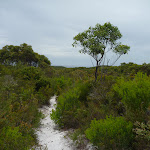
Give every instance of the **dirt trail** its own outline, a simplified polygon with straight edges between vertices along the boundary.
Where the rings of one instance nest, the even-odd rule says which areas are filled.
[[[64,131],[62,132],[57,129],[56,130],[56,125],[54,123],[51,119],[50,116],[51,111],[52,113],[52,109],[55,109],[56,103],[56,96],[55,96],[50,99],[50,103],[51,105],[49,107],[47,106],[42,107],[40,110],[45,116],[45,118],[41,120],[41,124],[40,128],[38,128],[36,133],[37,133],[40,146],[40,148],[36,148],[36,150],[44,149],[45,150],[75,150],[76,148],[72,145],[72,141],[63,137],[68,133]]]

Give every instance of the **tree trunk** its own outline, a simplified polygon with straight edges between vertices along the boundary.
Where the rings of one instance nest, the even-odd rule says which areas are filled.
[[[95,73],[95,83],[97,81],[98,71],[98,66],[99,68],[98,62],[99,61],[97,61]]]

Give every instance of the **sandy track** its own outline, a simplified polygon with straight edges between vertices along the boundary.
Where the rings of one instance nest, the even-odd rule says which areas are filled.
[[[72,141],[63,137],[68,133],[64,131],[63,132],[56,129],[56,125],[54,123],[51,119],[50,116],[51,111],[52,113],[52,109],[55,109],[56,103],[56,96],[55,96],[50,99],[50,104],[52,104],[48,107],[49,106],[45,106],[41,108],[40,107],[40,111],[45,115],[45,118],[41,120],[41,125],[39,129],[38,127],[36,134],[37,134],[40,146],[39,148],[36,148],[36,150],[42,149],[51,150],[75,150],[76,148],[72,145]]]

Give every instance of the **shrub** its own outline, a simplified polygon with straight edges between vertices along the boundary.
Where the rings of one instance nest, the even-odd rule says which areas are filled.
[[[50,80],[48,78],[44,78],[44,77],[40,79],[36,82],[35,88],[37,92],[38,91],[39,91],[40,88],[48,86],[49,88],[51,84],[50,85]]]
[[[74,111],[79,107],[80,103],[78,99],[79,98],[79,94],[80,94],[78,90],[78,88],[74,88],[72,89],[60,96],[59,95],[58,102],[56,110],[53,110],[51,116],[51,117],[55,122],[57,124],[60,126],[68,126],[70,127],[72,123],[72,125],[73,127],[72,121],[73,123],[73,117],[74,119],[73,113],[74,115],[73,111]]]
[[[53,97],[53,92],[51,88],[50,89],[48,85],[45,87],[41,87],[37,93],[36,96],[38,100],[38,104],[41,105],[49,105],[49,100],[52,95]]]
[[[81,102],[85,102],[86,104],[87,100],[87,95],[88,97],[90,90],[91,92],[92,84],[89,82],[85,82],[87,83],[81,84],[79,86],[79,90],[80,92],[79,99]]]
[[[56,110],[53,110],[51,116],[51,117],[55,122],[57,124],[60,126],[64,126],[70,128],[76,128],[80,126],[81,119],[84,119],[84,115],[85,117],[87,113],[86,110],[81,110],[81,108],[86,108],[82,107],[87,100],[87,96],[91,88],[90,83],[87,82],[87,83],[78,84],[73,88],[69,90],[65,93],[59,96],[58,98],[58,102]],[[80,116],[81,112],[85,112],[82,115],[81,114]]]
[[[137,74],[134,79],[135,80],[131,80],[127,81],[123,78],[119,79],[115,85],[114,84],[113,89],[116,95],[120,97],[122,102],[125,106],[126,112],[127,117],[132,121],[144,121],[146,114],[145,114],[148,107],[150,103],[150,78],[146,75],[141,73],[137,73]]]
[[[94,119],[91,123],[90,128],[88,128],[85,132],[86,136],[94,145],[98,146],[98,148],[111,149],[117,149],[119,150],[125,148],[123,149],[127,149],[130,147],[130,143],[132,142],[133,137],[132,128],[133,126],[131,122],[127,122],[123,117],[117,117],[115,118],[111,116],[110,117],[106,117],[106,119],[102,120],[98,120]]]
[[[28,145],[33,145],[34,143],[33,141],[35,140],[29,135],[23,136],[21,132],[19,132],[19,127],[12,128],[10,127],[6,127],[8,128],[3,128],[3,129],[0,135],[0,146],[1,150],[25,150],[29,149]]]
[[[40,78],[40,73],[38,68],[32,66],[30,67],[26,67],[21,70],[21,74],[23,78],[23,79],[28,80],[39,80]]]
[[[71,80],[70,78],[66,78],[63,76],[59,77],[60,78],[56,77],[58,78],[53,78],[51,81],[51,87],[56,95],[60,95],[65,88],[67,88],[71,83],[72,85]]]

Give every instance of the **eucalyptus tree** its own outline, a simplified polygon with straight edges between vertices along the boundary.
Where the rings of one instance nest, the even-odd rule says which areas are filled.
[[[7,65],[15,65],[19,63],[23,64],[24,65],[38,67],[44,68],[50,66],[51,64],[51,63],[46,56],[42,55],[39,54],[34,52],[32,48],[33,47],[25,43],[21,44],[19,45],[21,46],[8,45],[4,46],[1,50],[0,48],[0,64]]]
[[[105,62],[107,58],[106,59],[106,55],[108,52],[112,52],[116,54],[117,56],[116,60],[113,63],[113,64],[119,59],[121,55],[126,54],[130,49],[130,47],[126,45],[122,45],[121,42],[117,41],[122,37],[122,35],[117,27],[108,22],[103,25],[97,23],[95,27],[89,27],[89,29],[84,31],[85,32],[80,33],[73,38],[74,40],[73,47],[80,46],[81,46],[81,50],[78,52],[82,53],[87,54],[91,56],[95,59],[96,63],[95,78],[95,82],[97,79],[98,71],[98,67],[106,62]]]

